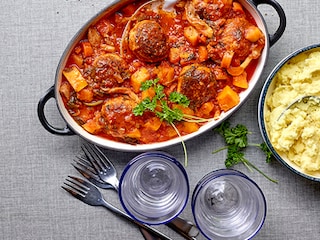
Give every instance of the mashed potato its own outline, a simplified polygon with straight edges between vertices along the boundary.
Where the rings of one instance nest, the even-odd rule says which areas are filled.
[[[265,120],[271,143],[279,154],[298,166],[307,174],[316,175],[320,175],[320,102],[313,99],[298,102],[291,107],[279,118],[284,109],[297,99],[303,96],[309,95],[320,96],[320,54],[319,50],[300,54],[292,59],[279,70],[274,79],[275,83],[274,89],[268,98],[267,97]]]

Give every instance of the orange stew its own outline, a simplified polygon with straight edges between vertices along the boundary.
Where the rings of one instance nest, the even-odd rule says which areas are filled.
[[[197,131],[203,122],[191,121],[174,121],[173,125],[158,117],[154,111],[145,111],[141,116],[133,114],[133,109],[146,98],[152,99],[155,95],[155,88],[141,89],[141,85],[148,80],[157,79],[159,85],[163,86],[164,100],[173,92],[181,93],[189,99],[190,103],[187,107],[167,102],[171,108],[177,108],[185,114],[207,119],[218,118],[222,111],[228,111],[239,103],[239,93],[245,90],[265,44],[265,37],[250,14],[236,0],[181,0],[170,10],[163,11],[161,2],[141,0],[130,4],[113,14],[102,18],[89,28],[85,36],[74,48],[63,71],[63,77],[59,90],[67,109],[77,123],[90,133],[114,140],[134,144],[141,144],[165,141],[178,136],[178,131],[182,136]]]

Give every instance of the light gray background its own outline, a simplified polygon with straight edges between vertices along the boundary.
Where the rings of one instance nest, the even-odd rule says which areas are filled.
[[[81,139],[77,136],[62,137],[49,134],[39,123],[36,110],[38,101],[48,88],[53,85],[55,72],[60,57],[68,42],[83,24],[102,8],[109,1],[95,0],[17,0],[0,2],[0,97],[1,101],[0,142],[0,239],[34,240],[41,239],[67,240],[72,239],[86,240],[115,239],[142,239],[139,230],[104,209],[91,207],[69,196],[60,187],[66,176],[70,174],[78,174],[70,164],[76,154],[80,153]],[[270,165],[265,164],[263,155],[259,151],[248,149],[246,156],[265,172],[279,181],[277,185],[268,181],[256,172],[250,173],[242,166],[236,167],[258,183],[265,194],[268,206],[267,218],[263,227],[255,239],[261,240],[280,239],[296,239],[303,240],[320,238],[320,184],[309,181],[293,174],[276,162]],[[269,60],[258,85],[248,100],[230,120],[234,124],[240,123],[246,124],[251,132],[250,142],[262,142],[257,121],[257,104],[260,91],[264,81],[277,62],[294,50],[320,41],[320,9],[318,0],[299,1],[279,0],[287,16],[287,28],[281,39],[270,49]],[[192,190],[199,179],[211,170],[223,167],[225,153],[213,155],[210,153],[222,145],[221,139],[210,131],[187,143],[189,158],[188,170]],[[106,152],[114,162],[120,174],[123,167],[136,153],[124,153],[106,150]],[[277,25],[278,17],[270,6],[260,6],[271,33]],[[64,126],[53,100],[47,104],[46,112],[51,122],[57,125]],[[178,145],[165,150],[183,161],[182,147]],[[117,195],[111,191],[104,191],[106,198],[118,206]],[[174,239],[183,239],[164,226],[158,227]],[[192,220],[190,202],[181,216]]]

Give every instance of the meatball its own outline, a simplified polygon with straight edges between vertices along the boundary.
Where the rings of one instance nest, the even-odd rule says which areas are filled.
[[[130,30],[129,35],[129,48],[140,60],[148,62],[157,62],[167,57],[169,48],[167,42],[167,37],[161,26],[155,21],[151,20],[144,20],[139,22]]]
[[[224,46],[228,46],[229,50],[233,50],[241,59],[245,59],[250,53],[251,42],[246,39],[245,38],[245,32],[250,23],[245,19],[243,18],[233,18],[235,19],[231,19],[227,20],[222,36],[221,41],[222,42]]]
[[[230,13],[230,9],[232,8],[232,1],[218,0],[205,1],[201,0],[193,0],[192,2],[197,12],[206,19],[211,21],[215,21],[224,18],[228,18],[228,13]]]
[[[128,76],[128,68],[126,62],[119,56],[115,54],[109,53],[106,54],[103,54],[96,58],[93,64],[95,73],[95,77],[96,81],[102,83],[103,88],[104,87],[110,87],[117,86],[118,84],[123,82]]]
[[[211,58],[215,60],[222,58],[225,51],[233,52],[242,61],[249,55],[251,50],[252,44],[250,41],[245,38],[245,32],[247,28],[251,24],[244,18],[233,18],[226,21],[221,34],[218,38],[218,42],[210,43],[208,47],[208,51]]]
[[[121,139],[125,141],[131,141],[135,138],[139,138],[139,132],[136,126],[138,125],[136,118],[133,114],[132,110],[136,106],[136,102],[131,98],[127,95],[121,95],[116,97],[106,100],[102,107],[101,114],[106,133],[116,138]]]
[[[177,91],[187,96],[190,101],[190,106],[192,109],[196,109],[206,102],[215,97],[216,93],[215,89],[216,81],[214,75],[208,67],[197,64],[193,64],[184,67],[181,72],[178,79]]]

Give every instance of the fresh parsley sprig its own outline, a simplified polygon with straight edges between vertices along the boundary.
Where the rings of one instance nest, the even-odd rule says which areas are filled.
[[[184,95],[178,92],[171,92],[168,97],[164,91],[164,87],[159,83],[159,79],[151,79],[153,80],[148,80],[142,83],[140,89],[143,91],[153,88],[155,94],[153,98],[148,97],[142,100],[133,110],[133,114],[136,116],[142,116],[146,111],[150,111],[155,113],[155,114],[160,120],[168,122],[174,129],[177,133],[180,138],[182,137],[178,130],[174,124],[175,121],[198,122],[197,123],[207,122],[212,119],[206,119],[191,115],[183,113],[182,110],[176,107],[170,107],[175,104],[185,107],[188,107],[191,101]],[[181,140],[185,155],[185,165],[187,165],[187,153],[185,143]]]
[[[134,116],[143,116],[144,112],[149,111],[153,112],[162,120],[166,121],[171,124],[175,121],[197,122],[198,123],[207,122],[211,120],[183,113],[182,110],[176,107],[172,108],[171,105],[173,104],[177,104],[184,107],[188,107],[191,101],[184,95],[180,93],[175,91],[170,93],[168,98],[164,92],[164,86],[158,83],[160,79],[154,79],[152,80],[148,80],[142,83],[140,89],[143,91],[150,89],[148,88],[153,88],[155,92],[155,96],[151,99],[148,97],[142,100],[133,110]]]
[[[174,92],[170,93],[169,97],[167,98],[164,92],[164,87],[160,84],[158,84],[159,79],[155,79],[153,80],[147,80],[141,84],[141,90],[144,91],[152,87],[155,92],[155,96],[151,99],[148,97],[142,100],[133,110],[134,115],[138,116],[142,116],[145,111],[149,111],[153,112],[162,120],[164,120],[171,124],[172,123],[177,120],[178,121],[184,120],[184,115],[181,109],[175,108],[171,108],[167,103],[175,103],[183,106],[187,108],[190,102],[186,96],[178,92]],[[159,106],[159,110],[155,109]]]
[[[180,93],[176,92],[171,92],[169,96],[169,100],[174,103],[177,103],[185,107],[188,107],[190,103],[190,100],[184,95]]]
[[[251,146],[257,147],[265,153],[266,157],[266,163],[270,163],[272,159],[272,153],[268,148],[265,143],[258,144],[252,143],[248,143],[247,135],[251,132],[248,131],[247,127],[241,124],[237,124],[235,127],[231,127],[229,122],[225,121],[218,127],[213,130],[218,133],[223,137],[226,143],[226,146],[212,152],[212,153],[216,153],[225,149],[227,149],[227,156],[225,162],[225,167],[230,168],[237,164],[242,163],[251,171],[253,169],[257,171],[265,177],[272,182],[277,183],[277,180],[272,179],[259,169],[252,163],[244,157],[244,152],[243,152],[246,147]]]

